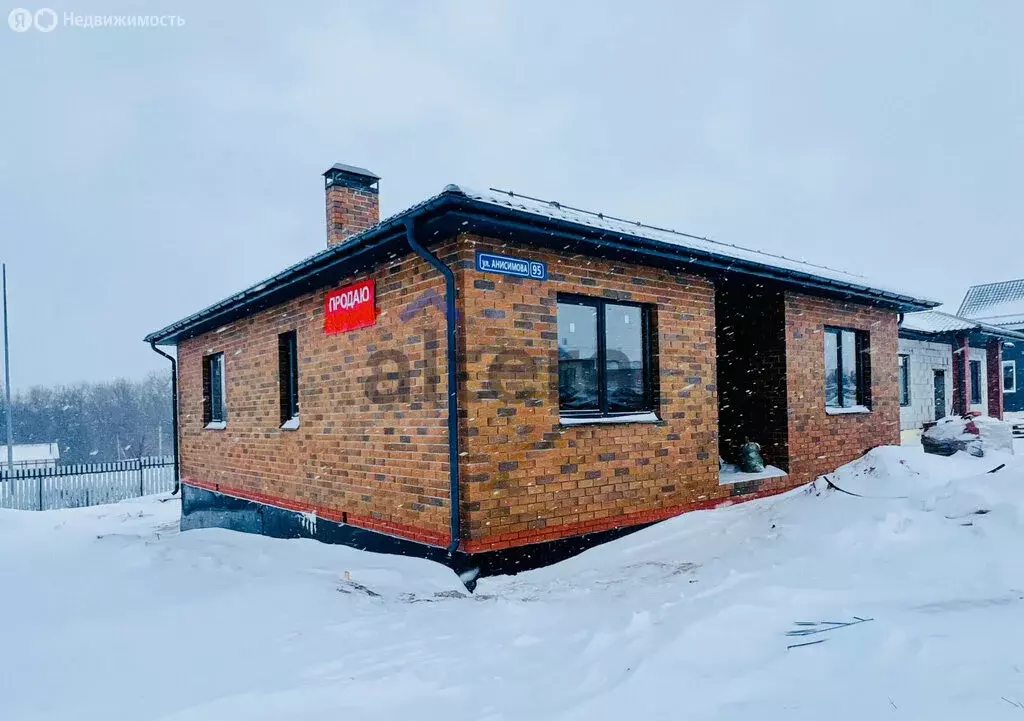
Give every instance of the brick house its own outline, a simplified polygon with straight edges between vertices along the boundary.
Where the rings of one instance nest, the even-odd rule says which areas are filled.
[[[959,315],[1024,335],[1024,278],[972,286],[968,290],[960,306]],[[1024,342],[1018,341],[1003,344],[1002,368],[1004,411],[1014,423],[1017,435],[1024,438],[1024,389],[1018,389],[1024,374]]]
[[[1000,419],[1004,416],[1007,362],[1004,353],[1018,344],[1024,345],[1024,334],[983,322],[933,310],[906,314],[899,327],[899,390],[901,406],[901,430],[908,431],[919,429],[934,421],[951,414],[961,415],[974,412]]]
[[[968,289],[957,313],[961,316],[1024,335],[1024,278],[972,286]],[[1011,423],[1016,437],[1024,438],[1024,390],[1019,388],[1024,377],[1024,343],[1019,340],[1004,343],[1002,349],[1001,370],[1003,393],[1003,403],[1006,420]]]
[[[177,404],[184,528],[219,526],[285,537],[307,536],[378,551],[418,555],[486,575],[538,566],[676,514],[781,492],[812,480],[878,445],[899,443],[898,313],[932,308],[936,303],[868,285],[862,277],[503,191],[476,192],[456,186],[378,223],[378,176],[361,169],[337,164],[325,173],[328,248],[253,287],[147,336],[147,343],[177,346]],[[763,474],[741,474],[728,465],[745,441],[757,441],[770,468]]]

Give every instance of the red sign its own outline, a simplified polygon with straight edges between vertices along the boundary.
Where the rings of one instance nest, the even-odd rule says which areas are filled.
[[[324,331],[328,334],[336,334],[374,325],[376,317],[374,280],[370,279],[329,292],[325,298]]]

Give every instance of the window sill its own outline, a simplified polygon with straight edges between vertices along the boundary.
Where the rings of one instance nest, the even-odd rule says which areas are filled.
[[[845,407],[826,407],[825,410],[828,415],[866,414],[872,412],[869,407],[861,405],[855,405],[857,406]]]
[[[280,427],[281,430],[290,431],[298,430],[300,427],[300,419],[296,416],[283,423]]]
[[[227,425],[227,421],[214,421],[205,425],[204,428],[206,430],[222,430],[226,429]]]
[[[612,416],[580,417],[572,416],[560,416],[559,421],[562,426],[571,426],[597,424],[621,424],[644,423],[663,423],[654,412],[649,412]]]
[[[776,478],[784,478],[788,476],[787,472],[775,466],[767,465],[762,472],[748,473],[743,472],[736,466],[732,464],[727,464],[725,468],[720,468],[719,473],[719,485],[730,485],[754,481],[758,481]]]

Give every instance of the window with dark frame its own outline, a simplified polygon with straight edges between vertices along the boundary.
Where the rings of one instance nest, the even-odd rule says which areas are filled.
[[[226,423],[227,417],[225,403],[225,386],[224,357],[223,352],[203,357],[203,379],[204,393],[203,397],[204,405],[203,411],[204,425]]]
[[[290,331],[279,335],[278,341],[279,365],[280,413],[280,419],[282,426],[291,421],[297,420],[299,416],[297,337],[296,331]]]
[[[868,407],[870,403],[869,390],[868,334],[862,331],[841,328],[827,327],[824,329],[825,343],[825,404],[827,408],[841,408]]]
[[[901,406],[909,406],[911,403],[910,390],[910,356],[905,354],[899,354],[899,380],[900,402]]]
[[[970,403],[973,405],[980,405],[982,402],[982,369],[980,360],[969,360],[970,378]]]
[[[589,297],[559,294],[557,309],[559,376],[559,405],[562,416],[579,417],[609,417],[654,411],[651,351],[651,306]]]

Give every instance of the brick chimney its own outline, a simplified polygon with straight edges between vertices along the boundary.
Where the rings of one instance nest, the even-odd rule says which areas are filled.
[[[379,223],[379,193],[378,186],[379,176],[366,169],[338,163],[334,165],[323,174],[325,179],[327,238],[328,248],[342,243],[352,236]]]

